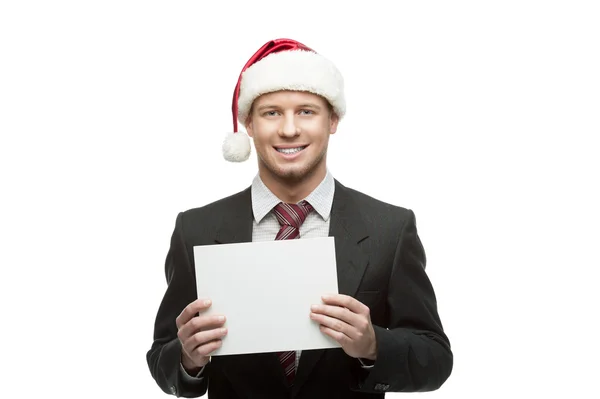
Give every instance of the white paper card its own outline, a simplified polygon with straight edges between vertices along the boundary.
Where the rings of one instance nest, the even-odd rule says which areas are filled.
[[[199,298],[211,298],[212,306],[203,314],[224,314],[227,319],[225,325],[228,329],[222,347],[212,354],[222,355],[330,348],[340,347],[337,342],[320,331],[318,323],[309,318],[311,304],[322,304],[321,295],[338,293],[334,237],[315,238],[201,246],[194,246],[197,290]]]

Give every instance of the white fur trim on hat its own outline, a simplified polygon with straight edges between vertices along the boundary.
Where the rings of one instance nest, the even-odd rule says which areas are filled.
[[[228,133],[225,138],[222,148],[224,157],[227,161],[234,162],[242,162],[246,161],[249,157],[251,152],[251,145],[249,136],[244,132],[239,132],[235,133]]]
[[[291,50],[271,54],[252,65],[243,73],[240,88],[238,103],[238,121],[244,125],[253,102],[257,97],[263,94],[281,90],[307,91],[320,95],[329,101],[340,119],[344,116],[346,108],[343,77],[333,63],[321,55],[314,52],[299,50]]]

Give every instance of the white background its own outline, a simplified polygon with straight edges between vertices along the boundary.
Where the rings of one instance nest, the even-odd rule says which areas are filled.
[[[403,3],[328,1],[281,2],[121,1],[4,1],[0,7],[0,78],[1,268],[1,396],[17,398],[161,398],[165,397],[151,378],[144,357],[151,344],[154,317],[166,285],[162,268],[177,212],[201,205],[246,188],[256,172],[255,155],[245,164],[227,164],[220,155],[222,138],[231,128],[231,96],[243,64],[266,40],[288,36],[303,42],[337,63],[347,82],[348,114],[330,143],[329,169],[343,183],[380,199],[414,209],[428,257],[427,268],[439,299],[439,310],[456,355],[453,374],[440,391],[420,395],[433,398],[598,397],[598,280],[599,254],[598,135],[600,131],[600,14],[595,1],[424,1]]]

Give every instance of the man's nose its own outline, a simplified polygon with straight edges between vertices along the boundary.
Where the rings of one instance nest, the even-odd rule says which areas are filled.
[[[295,118],[293,114],[286,114],[282,120],[282,125],[280,128],[279,135],[287,137],[293,137],[299,134],[300,130],[296,123]]]

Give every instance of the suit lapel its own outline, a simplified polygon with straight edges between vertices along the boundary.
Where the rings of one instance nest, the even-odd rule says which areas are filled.
[[[338,285],[339,293],[351,296],[355,295],[359,286],[368,263],[368,258],[359,244],[368,237],[368,233],[361,216],[361,211],[351,195],[349,190],[336,181],[336,186],[332,210],[330,228],[330,236],[335,237],[336,258],[338,277]]]
[[[335,237],[335,246],[339,293],[351,296],[355,296],[368,262],[368,258],[359,245],[368,235],[365,225],[360,216],[360,210],[354,201],[350,191],[336,180],[335,190],[330,223],[329,236]],[[294,384],[294,393],[297,393],[301,386],[307,379],[310,373],[323,354],[325,350],[309,350],[302,352]]]
[[[251,199],[251,188],[248,188],[232,198],[232,203],[228,204],[227,210],[220,212],[221,216],[221,220],[217,225],[219,226],[215,238],[215,242],[219,244],[240,243],[252,241],[252,237],[253,215]]]

